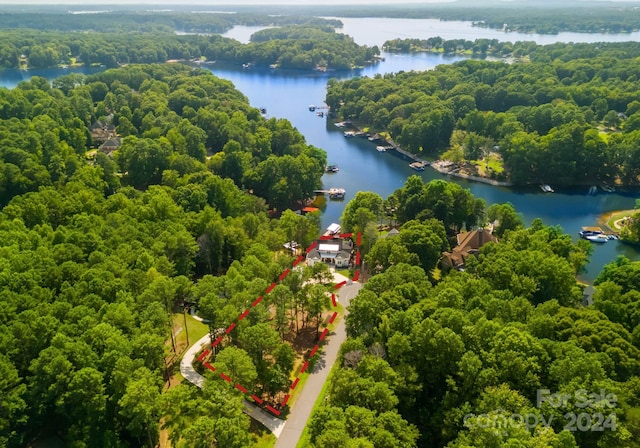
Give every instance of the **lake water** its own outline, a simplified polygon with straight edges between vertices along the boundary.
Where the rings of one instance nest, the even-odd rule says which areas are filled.
[[[558,225],[575,237],[582,226],[595,225],[600,215],[615,210],[633,208],[636,196],[634,192],[588,195],[588,187],[546,195],[537,188],[510,189],[444,176],[429,168],[425,172],[417,173],[410,168],[407,161],[391,153],[380,153],[375,150],[376,145],[365,139],[343,137],[343,130],[325,117],[321,118],[307,109],[310,104],[322,106],[326,93],[326,83],[330,77],[342,79],[403,71],[431,69],[440,64],[458,62],[462,57],[431,54],[399,55],[384,54],[385,62],[352,72],[333,72],[323,73],[290,71],[255,67],[249,69],[217,63],[206,67],[218,76],[229,80],[248,97],[252,106],[266,108],[268,116],[288,119],[306,138],[309,144],[322,148],[327,152],[329,164],[338,164],[341,171],[323,176],[324,188],[343,187],[347,192],[345,201],[328,201],[321,223],[326,226],[339,220],[344,207],[357,191],[373,191],[385,197],[404,184],[408,176],[418,174],[427,180],[442,178],[456,182],[468,189],[476,196],[484,198],[487,204],[511,202],[523,216],[527,225],[538,216],[547,224]],[[640,38],[639,33],[621,35],[566,33],[546,36],[511,33],[473,27],[467,22],[441,22],[437,20],[388,19],[350,19],[341,19],[345,26],[341,31],[353,36],[357,43],[381,46],[385,40],[398,37],[425,38],[438,35],[446,39],[461,38],[472,40],[479,38],[495,38],[503,40],[532,40],[542,44],[560,41],[573,42],[624,41]],[[637,260],[640,255],[635,248],[616,241],[610,241],[602,245],[594,246],[594,253],[583,279],[592,281],[605,264],[622,255]],[[36,75],[50,79],[82,69],[28,71],[0,71],[0,86],[12,88],[20,81]],[[236,27],[224,35],[246,42],[252,33],[265,27]]]

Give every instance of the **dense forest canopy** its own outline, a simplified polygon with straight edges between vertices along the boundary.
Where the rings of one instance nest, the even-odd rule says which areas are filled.
[[[229,447],[247,447],[248,418],[242,415],[241,399],[215,380],[202,392],[178,385],[164,398],[160,392],[177,359],[170,316],[187,305],[203,307],[215,329],[275,278],[293,259],[286,253],[274,258],[287,240],[309,244],[318,232],[318,221],[313,214],[303,217],[287,210],[279,220],[268,218],[267,207],[285,207],[309,196],[318,185],[325,165],[324,152],[308,145],[287,120],[264,119],[230,83],[203,71],[176,64],[116,68],[90,77],[70,75],[50,83],[38,76],[12,90],[0,89],[0,188],[3,208],[0,217],[0,310],[0,405],[0,446],[21,446],[35,438],[56,434],[67,446],[112,447],[152,445],[157,441],[160,417],[164,416],[173,440],[191,446],[203,437],[202,426],[211,419],[227,423],[208,428],[206,435]],[[282,322],[265,313],[254,312],[232,336],[250,356],[265,396],[280,391],[293,361],[291,353],[279,348]],[[111,158],[95,148],[89,129],[97,120],[113,123],[123,143]],[[316,300],[310,304],[296,302],[296,312],[310,315],[304,322],[311,323],[325,303]],[[273,298],[289,299],[294,283],[280,286]],[[277,376],[265,377],[265,360],[281,369]],[[254,355],[256,342],[273,344],[261,350],[265,358]],[[307,296],[296,290],[298,300]]]
[[[44,13],[40,11],[24,12],[7,11],[0,15],[0,29],[27,29],[47,31],[76,32],[97,32],[101,33],[143,31],[160,31],[171,33],[178,31],[185,32],[222,34],[236,25],[253,26],[316,25],[330,25],[336,27],[343,26],[339,20],[287,14],[283,15],[267,15],[263,13],[245,13],[233,14],[212,12],[204,14],[189,11],[179,12],[126,11],[112,5],[109,9],[90,14],[69,14],[69,7],[60,12],[50,11]],[[91,9],[83,6],[83,10]]]
[[[323,17],[380,17],[426,19],[437,19],[447,21],[470,21],[475,26],[505,31],[546,34],[555,34],[563,31],[582,32],[626,33],[637,31],[640,15],[637,4],[629,2],[587,2],[583,1],[557,2],[543,0],[522,2],[465,1],[417,4],[369,5],[365,8],[348,5],[269,5],[269,15],[265,15],[264,6],[248,5],[218,5],[211,7],[204,5],[172,5],[171,11],[161,12],[141,9],[140,5],[111,5],[107,8],[100,5],[84,5],[76,10],[97,11],[93,14],[69,14],[74,11],[73,5],[60,8],[49,4],[47,13],[42,13],[40,9],[22,5],[18,8],[8,4],[1,7],[5,14],[0,14],[0,28],[28,28],[42,30],[110,32],[116,30],[127,31],[145,29],[150,31],[169,30],[204,33],[223,33],[235,25],[279,26],[297,24],[326,24],[341,27],[340,21]]]
[[[374,131],[388,131],[395,142],[413,152],[434,157],[449,149],[445,156],[465,160],[478,160],[494,152],[502,158],[506,171],[494,177],[518,184],[549,182],[560,185],[592,184],[596,182],[609,182],[636,186],[640,181],[639,162],[640,136],[636,122],[640,119],[638,97],[640,93],[637,59],[640,54],[640,43],[555,44],[539,47],[529,42],[519,42],[512,45],[501,45],[502,52],[514,57],[527,51],[528,57],[513,63],[467,60],[423,72],[402,72],[369,78],[354,78],[343,82],[329,81],[327,104],[341,117],[355,120]],[[492,46],[491,41],[479,40],[474,45],[481,52]],[[433,43],[441,46],[446,43],[435,39]]]
[[[200,60],[204,58],[211,62],[216,60],[264,65],[276,64],[279,68],[300,69],[313,69],[319,67],[342,70],[371,63],[379,53],[379,48],[359,45],[346,35],[337,32],[330,26],[297,25],[265,30],[257,34],[251,43],[243,44],[235,40],[215,35],[178,35],[156,31],[141,32],[140,30],[115,33],[111,31],[102,33],[90,32],[84,33],[81,40],[74,33],[26,30],[0,30],[0,66],[7,68],[42,68],[62,65],[79,64],[89,65],[96,64],[113,67],[130,63],[158,63],[170,60]]]

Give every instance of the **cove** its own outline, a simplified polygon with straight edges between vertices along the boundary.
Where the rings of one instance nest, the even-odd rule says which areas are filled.
[[[309,111],[309,105],[322,106],[326,93],[326,83],[331,78],[342,80],[357,76],[372,76],[414,70],[429,70],[440,64],[454,63],[464,58],[437,54],[400,55],[384,53],[385,62],[350,72],[303,72],[254,67],[245,70],[240,66],[217,63],[206,67],[216,75],[231,81],[249,100],[252,106],[266,109],[266,115],[288,119],[305,137],[308,143],[323,149],[327,152],[329,164],[338,164],[340,172],[323,175],[324,188],[341,187],[346,189],[345,201],[328,201],[322,219],[323,227],[339,220],[344,206],[359,191],[374,191],[384,198],[403,185],[409,175],[419,174],[426,181],[434,179],[447,179],[469,189],[475,196],[483,198],[489,204],[511,202],[522,215],[527,225],[538,216],[548,225],[558,225],[576,239],[581,226],[595,225],[600,215],[616,210],[633,208],[636,195],[634,191],[588,195],[588,187],[547,194],[542,193],[537,187],[525,188],[505,188],[444,176],[430,168],[418,173],[408,166],[408,162],[390,152],[378,153],[374,144],[365,139],[344,137],[342,129],[335,126],[333,121]],[[577,41],[584,42],[617,41],[637,39],[636,33],[625,35],[562,33],[552,36],[520,35],[473,27],[464,22],[442,22],[435,20],[389,19],[341,19],[346,25],[341,31],[350,34],[359,44],[380,45],[387,38],[403,37],[426,38],[437,35],[447,38],[496,38],[502,40],[532,40],[542,44],[559,41]],[[586,273],[581,276],[581,280],[592,281],[605,265],[621,254],[633,260],[640,259],[640,249],[617,241],[610,241],[605,244],[596,245]],[[90,74],[104,69],[79,67],[64,69],[58,68],[26,71],[8,70],[0,71],[0,87],[13,88],[21,81],[37,75],[51,80],[72,72]],[[263,27],[236,27],[228,33],[241,41],[247,41],[251,33]]]

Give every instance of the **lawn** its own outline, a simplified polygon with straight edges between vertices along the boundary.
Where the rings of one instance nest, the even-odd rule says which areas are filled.
[[[489,177],[488,172],[494,172],[495,174],[499,174],[503,172],[504,168],[503,161],[499,154],[495,153],[491,153],[480,160],[475,161],[471,162],[476,165],[480,176]]]
[[[620,226],[616,224],[616,222],[626,217],[629,217],[639,212],[640,210],[636,209],[630,210],[625,210],[613,212],[605,216],[604,219],[606,226],[612,230],[617,232],[621,230]]]
[[[261,424],[253,419],[251,419],[249,431],[252,444],[250,448],[272,448],[275,444],[277,439],[274,434]]]
[[[182,353],[190,346],[209,332],[209,326],[195,319],[189,314],[184,315],[180,313],[175,313],[173,316],[173,329],[176,340],[176,344],[178,353]],[[185,326],[186,324],[187,331],[185,331]],[[188,335],[188,345],[187,342],[187,333]]]

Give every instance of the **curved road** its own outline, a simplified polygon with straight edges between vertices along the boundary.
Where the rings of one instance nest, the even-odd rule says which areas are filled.
[[[320,357],[308,379],[303,390],[294,405],[274,448],[295,448],[310,416],[314,405],[320,393],[329,373],[337,358],[340,347],[346,339],[345,321],[343,317],[323,348]],[[351,300],[363,286],[355,282],[342,287],[337,295],[339,302],[345,307],[345,311]]]

